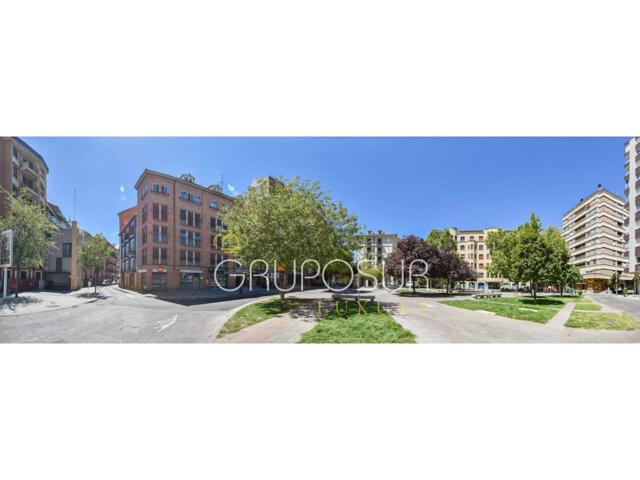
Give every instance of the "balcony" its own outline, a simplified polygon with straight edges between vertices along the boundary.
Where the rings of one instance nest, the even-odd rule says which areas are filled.
[[[36,168],[32,163],[27,161],[23,161],[22,164],[21,169],[24,176],[33,180],[38,180],[39,176],[36,170]]]

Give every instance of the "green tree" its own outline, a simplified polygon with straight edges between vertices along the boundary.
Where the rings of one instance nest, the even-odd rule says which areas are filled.
[[[565,241],[559,229],[552,226],[546,229],[544,233],[544,240],[549,248],[550,254],[547,266],[547,273],[548,281],[557,285],[561,296],[563,296],[565,286],[568,284],[569,276],[573,266],[569,263],[570,259],[570,255]]]
[[[372,281],[370,277],[374,277],[377,281],[379,285],[382,280],[382,273],[381,269],[373,265],[371,261],[367,259],[362,261],[359,265],[359,272],[357,273],[357,277],[360,285],[361,285],[368,281]]]
[[[13,265],[17,272],[27,268],[34,268],[39,269],[43,268],[48,250],[54,247],[55,243],[51,239],[52,235],[58,231],[57,227],[51,222],[41,206],[32,202],[25,195],[15,198],[7,194],[9,211],[0,221],[0,229],[4,231],[9,229],[13,230]],[[16,282],[15,298],[19,295],[19,282]]]
[[[514,267],[518,278],[530,284],[534,301],[537,302],[537,290],[540,284],[547,279],[547,270],[551,252],[543,236],[539,218],[532,213],[529,221],[519,227],[516,231],[516,239],[514,251]]]
[[[610,289],[614,294],[618,293],[619,276],[617,273],[613,273],[610,279],[609,280],[608,285]]]
[[[445,229],[444,230],[432,229],[426,239],[426,244],[436,248],[441,251],[451,252],[455,252],[457,250],[457,246],[456,242],[453,237],[449,231]]]
[[[638,285],[640,282],[640,272],[636,272],[634,276],[634,291],[637,295],[638,291]]]
[[[566,284],[571,286],[575,292],[575,285],[583,280],[583,278],[578,267],[573,265],[572,265],[569,270],[567,274],[566,280]]]
[[[97,293],[97,272],[103,266],[105,261],[111,254],[111,245],[101,233],[87,239],[82,245],[79,252],[79,258],[83,266],[87,271],[91,271],[93,275],[94,289],[94,293]]]
[[[516,240],[517,242],[516,232],[510,232],[502,230],[498,230],[489,233],[486,242],[487,249],[491,252],[491,262],[488,268],[489,274],[495,277],[500,277],[505,278],[514,283],[519,283],[521,280],[515,267],[516,263],[515,254]]]
[[[324,266],[336,258],[350,263],[354,251],[358,249],[361,243],[360,228],[355,217],[340,203],[334,202],[329,195],[321,191],[319,183],[306,181],[296,178],[287,181],[281,178],[274,182],[266,180],[248,190],[244,195],[237,198],[234,207],[222,212],[223,221],[228,227],[228,235],[234,239],[233,253],[248,269],[253,260],[266,260],[271,271],[276,264],[279,271],[284,274],[285,279],[279,287],[286,289],[288,285],[287,277],[296,265],[298,271],[305,260],[314,259]],[[281,291],[280,295],[283,300],[286,293]],[[329,266],[336,267],[336,261]]]

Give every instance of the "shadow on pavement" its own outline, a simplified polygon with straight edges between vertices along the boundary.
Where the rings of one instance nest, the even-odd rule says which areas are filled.
[[[18,297],[18,298],[12,297],[5,299],[0,300],[0,312],[7,310],[14,311],[19,307],[39,303],[43,302],[41,299],[28,296]]]

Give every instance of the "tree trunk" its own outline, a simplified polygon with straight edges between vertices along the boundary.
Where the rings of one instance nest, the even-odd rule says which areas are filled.
[[[97,294],[97,269],[94,269],[93,273],[94,287],[94,294]]]
[[[532,292],[534,299],[534,303],[537,303],[537,292],[535,284],[532,287]]]
[[[564,291],[564,287],[563,283],[560,283],[560,296],[563,297]]]
[[[21,266],[16,266],[15,277],[15,298],[18,298],[19,289],[19,285]]]
[[[285,301],[285,292],[283,291],[282,290],[286,290],[288,287],[288,276],[286,270],[283,275],[284,276],[282,289],[279,293],[280,295],[280,301],[283,302]]]

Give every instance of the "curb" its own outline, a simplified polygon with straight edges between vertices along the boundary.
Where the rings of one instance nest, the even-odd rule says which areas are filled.
[[[83,302],[70,306],[51,309],[44,311],[35,312],[29,313],[11,314],[7,315],[0,315],[0,318],[8,318],[28,316],[34,315],[47,314],[47,313],[59,311],[78,307],[79,306],[94,303],[101,299],[94,299]]]

